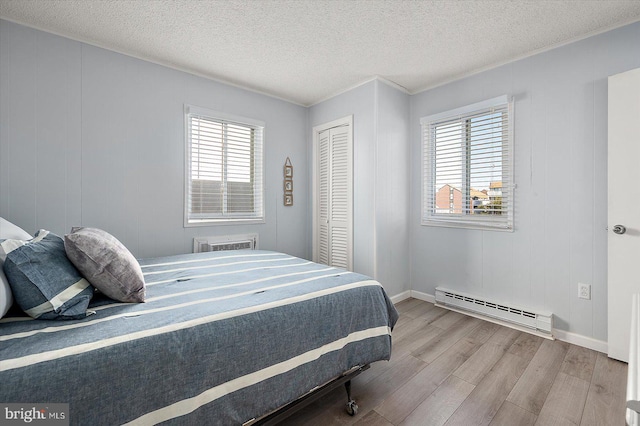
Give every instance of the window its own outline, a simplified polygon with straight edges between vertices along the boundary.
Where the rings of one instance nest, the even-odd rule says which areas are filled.
[[[263,195],[263,123],[248,119],[210,111],[188,105],[185,109],[186,135],[186,170],[185,225],[210,224],[214,222],[245,221],[264,222]]]
[[[423,182],[422,225],[491,229],[513,230],[513,140],[512,123],[513,107],[506,95],[454,110],[422,118]]]

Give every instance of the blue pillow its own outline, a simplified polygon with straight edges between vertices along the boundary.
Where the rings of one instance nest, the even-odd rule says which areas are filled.
[[[14,299],[24,312],[33,318],[42,319],[78,319],[86,317],[88,306],[94,292],[93,287],[82,276],[68,259],[65,252],[64,242],[59,236],[44,230],[39,230],[34,238],[28,241],[8,239],[0,243],[0,248],[6,255],[4,266],[4,271],[11,287]]]

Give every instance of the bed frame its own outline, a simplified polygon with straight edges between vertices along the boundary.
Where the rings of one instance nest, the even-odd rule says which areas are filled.
[[[347,394],[347,400],[346,409],[348,414],[352,416],[356,415],[358,411],[358,406],[351,396],[351,380],[364,371],[370,368],[369,364],[361,366],[357,366],[346,372],[341,376],[331,381],[312,390],[308,393],[294,401],[264,416],[257,419],[253,419],[243,424],[243,426],[270,426],[275,425],[302,409],[331,392],[338,387],[344,384]]]

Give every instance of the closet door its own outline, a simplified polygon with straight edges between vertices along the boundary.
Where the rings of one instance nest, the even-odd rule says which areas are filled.
[[[351,124],[349,123],[318,131],[316,138],[317,143],[316,158],[316,217],[314,250],[316,262],[352,270],[352,230],[353,180],[352,139]]]
[[[329,153],[330,141],[330,130],[325,130],[318,136],[318,173],[317,180],[319,187],[318,193],[319,199],[317,204],[318,208],[318,222],[317,229],[318,235],[317,242],[318,248],[317,250],[318,256],[315,260],[320,263],[330,265],[329,234],[329,193],[330,157]]]

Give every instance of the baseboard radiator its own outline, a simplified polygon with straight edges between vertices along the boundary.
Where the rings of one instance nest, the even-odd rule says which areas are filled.
[[[538,312],[520,307],[510,306],[483,298],[439,287],[436,287],[436,304],[472,313],[480,316],[493,318],[544,334],[552,336],[553,322],[553,314],[546,312]]]
[[[639,372],[640,362],[640,294],[633,294],[632,301],[632,309],[631,322],[629,356],[626,400],[627,398],[626,424],[630,426],[638,426],[640,422],[639,414],[640,410],[640,370]]]
[[[218,251],[237,250],[247,249],[252,250],[258,250],[258,234],[253,234],[233,235],[223,236],[201,237],[195,237],[193,241],[193,253]]]

